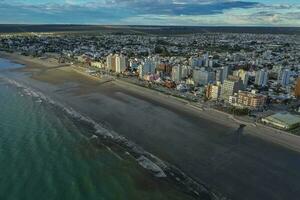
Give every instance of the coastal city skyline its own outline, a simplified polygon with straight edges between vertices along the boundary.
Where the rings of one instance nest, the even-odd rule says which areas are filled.
[[[29,0],[25,1],[13,0],[15,1],[2,0],[0,3],[0,23],[5,24],[87,24],[118,25],[179,25],[202,26],[208,25],[211,26],[277,26],[300,27],[300,3],[295,0],[239,0],[201,0],[197,1],[193,0],[180,0],[176,1],[170,0],[148,0],[144,1],[104,0],[91,1],[89,0],[57,0],[53,1],[45,0],[41,1]]]
[[[25,187],[11,187],[19,192],[3,193],[4,197],[39,196],[46,194],[53,199],[60,199],[66,195],[73,195],[81,199],[95,200],[99,197],[109,200],[116,200],[120,194],[129,199],[140,199],[141,194],[153,199],[203,200],[238,199],[248,200],[283,199],[293,199],[300,194],[299,180],[300,108],[300,79],[299,28],[232,28],[127,26],[107,26],[44,25],[40,26],[14,25],[0,25],[0,95],[2,119],[0,129],[4,144],[0,146],[3,163],[15,163],[22,168],[14,167],[8,168],[9,173],[0,174],[11,184],[23,185],[27,178],[11,179],[9,174],[21,174],[25,177],[34,177]],[[42,167],[49,155],[53,161],[48,168]],[[11,155],[12,153],[32,158],[25,161]],[[38,167],[38,177],[30,166]],[[7,185],[0,185],[0,196]],[[25,148],[31,151],[20,151],[19,144]],[[64,175],[66,184],[60,184]],[[11,127],[21,128],[15,131]]]
[[[300,0],[66,0],[0,0],[0,200],[100,200],[298,200],[300,194]]]

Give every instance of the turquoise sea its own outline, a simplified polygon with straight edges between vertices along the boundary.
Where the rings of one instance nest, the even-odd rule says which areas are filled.
[[[23,89],[11,85],[0,77],[0,200],[34,200],[38,199],[47,200],[115,200],[120,199],[124,200],[165,199],[190,199],[172,185],[155,177],[137,164],[134,160],[121,154],[122,160],[105,146],[95,145],[89,129],[74,120],[65,112],[45,102],[34,96],[26,95]],[[14,67],[20,67],[0,58],[0,75],[7,66]]]

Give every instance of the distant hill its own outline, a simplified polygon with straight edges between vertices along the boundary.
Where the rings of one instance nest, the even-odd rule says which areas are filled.
[[[168,35],[171,34],[180,34],[203,33],[241,33],[276,34],[300,34],[300,27],[238,27],[220,26],[216,27],[202,26],[129,26],[131,25],[125,26],[93,25],[22,25],[6,24],[2,24],[0,27],[0,33],[10,33],[33,32],[96,32],[103,32],[126,33],[154,34]]]

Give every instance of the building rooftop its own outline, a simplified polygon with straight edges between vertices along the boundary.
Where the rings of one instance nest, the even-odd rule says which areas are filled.
[[[288,126],[292,126],[292,125],[300,123],[300,117],[296,115],[293,115],[289,113],[278,113],[269,116],[265,118],[268,120],[273,121],[275,122],[287,124]]]

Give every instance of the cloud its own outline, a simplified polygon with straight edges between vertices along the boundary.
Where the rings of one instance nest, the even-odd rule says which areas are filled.
[[[119,9],[115,9],[113,12],[111,9],[90,9],[84,6],[77,5],[63,4],[64,5],[58,4],[30,5],[25,5],[19,6],[15,5],[1,4],[0,2],[0,23],[28,23],[32,24],[39,23],[76,23],[80,24],[93,23],[112,23],[122,18],[127,17],[133,15],[129,12],[123,12]]]
[[[87,4],[81,4],[83,5],[92,7],[96,8],[96,7],[100,8],[105,6],[112,9],[117,8],[122,8],[127,10],[131,10],[138,14],[157,14],[162,15],[160,14],[175,15],[186,15],[209,14],[222,13],[224,10],[236,8],[249,8],[254,7],[259,4],[256,2],[251,2],[231,0],[142,0],[144,1],[138,0],[105,0],[103,1],[97,1],[91,2]]]
[[[61,23],[84,24],[134,24],[177,25],[273,25],[300,26],[299,14],[300,10],[300,5],[284,4],[279,4],[273,5],[250,1],[236,0],[140,0],[93,0],[89,1],[79,0],[40,0],[38,5],[34,0],[25,0],[21,1],[17,0],[0,0],[0,23]]]
[[[226,10],[222,13],[215,14],[211,15],[182,15],[178,16],[162,15],[141,15],[123,19],[123,23],[125,24],[133,21],[137,24],[145,24],[149,25],[153,24],[162,25],[188,25],[199,26],[203,25],[208,26],[287,26],[300,27],[300,8],[296,6],[288,8],[280,9],[276,9],[271,6],[267,6],[259,5],[259,6],[247,9],[238,8],[234,9]]]

